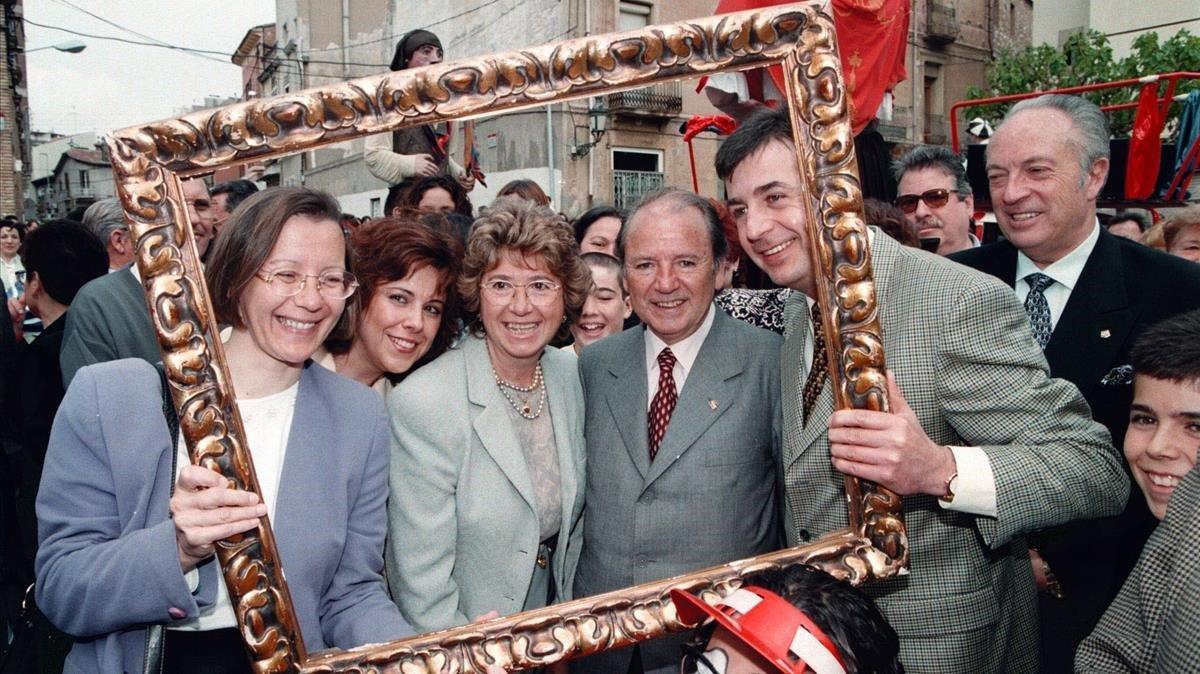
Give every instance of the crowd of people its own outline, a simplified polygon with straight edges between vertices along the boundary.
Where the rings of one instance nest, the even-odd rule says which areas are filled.
[[[5,618],[13,626],[27,584],[69,671],[245,672],[245,649],[213,551],[218,542],[271,520],[299,626],[309,652],[381,642],[590,596],[808,542],[848,525],[842,475],[854,475],[903,495],[912,565],[907,574],[856,589],[811,568],[764,575],[713,605],[683,591],[671,594],[681,620],[697,630],[574,661],[572,672],[643,673],[838,672],[1188,671],[1200,667],[1193,603],[1200,594],[1194,539],[1200,474],[1200,209],[1185,209],[1153,226],[1137,213],[1097,213],[1109,163],[1107,122],[1097,107],[1075,96],[1047,95],[1015,105],[988,143],[986,173],[1001,240],[983,244],[962,159],[943,147],[918,147],[896,161],[897,199],[865,204],[891,411],[835,410],[826,342],[809,219],[815,201],[799,171],[787,110],[753,110],[721,145],[715,161],[724,201],[670,188],[648,194],[629,212],[598,205],[569,222],[531,180],[507,185],[486,209],[471,204],[472,174],[441,152],[437,128],[409,129],[370,145],[366,163],[393,183],[380,219],[345,215],[334,198],[312,189],[185,180],[183,193],[261,494],[234,490],[214,471],[191,464],[169,396],[132,241],[117,200],[100,200],[79,217],[36,226],[0,222],[0,275],[9,308],[0,336],[3,383]],[[434,34],[415,30],[398,44],[393,70],[438,62],[442,47]],[[748,268],[762,270],[773,287],[744,288]]]

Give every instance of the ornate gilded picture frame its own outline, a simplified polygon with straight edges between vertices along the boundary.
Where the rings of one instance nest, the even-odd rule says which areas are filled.
[[[483,116],[719,72],[782,63],[800,168],[809,188],[808,208],[832,382],[838,408],[887,409],[884,358],[849,113],[830,11],[826,2],[811,2],[659,25],[631,32],[584,37],[526,49],[379,75],[119,130],[107,136],[119,194],[137,242],[137,260],[191,460],[226,475],[239,489],[259,490],[192,235],[180,179],[203,175],[223,166],[306,151],[322,145],[432,122]],[[713,600],[737,588],[747,574],[774,567],[809,563],[857,584],[903,573],[909,558],[900,498],[875,484],[845,478],[849,526],[806,545],[547,608],[384,644],[310,653],[305,649],[268,518],[255,531],[223,541],[216,549],[250,659],[257,672],[401,672],[406,674],[478,672],[495,663],[511,670],[540,666],[642,641],[682,629],[667,592],[683,587]]]

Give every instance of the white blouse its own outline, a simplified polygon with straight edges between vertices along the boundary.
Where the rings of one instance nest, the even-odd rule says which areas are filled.
[[[275,519],[275,505],[299,386],[298,382],[281,392],[257,399],[241,399],[237,401],[245,429],[247,445],[251,455],[264,502],[267,506],[269,518]],[[215,603],[202,610],[197,618],[170,623],[168,629],[201,631],[236,627],[236,618],[223,580],[218,572],[218,585]],[[178,467],[190,462],[182,436],[178,444]],[[185,575],[193,592],[198,588],[199,572],[194,569]]]

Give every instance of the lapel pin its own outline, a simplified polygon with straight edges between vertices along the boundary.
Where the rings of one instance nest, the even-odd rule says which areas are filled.
[[[1107,329],[1105,329],[1100,331],[1100,337],[1103,339],[1107,339],[1111,337],[1111,331]]]
[[[710,410],[714,411],[716,410],[718,406],[718,402],[716,400],[710,399],[708,403]]]

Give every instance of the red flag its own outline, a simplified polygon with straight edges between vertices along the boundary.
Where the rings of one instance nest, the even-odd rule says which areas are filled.
[[[1136,115],[1131,135],[1124,191],[1126,199],[1146,199],[1152,195],[1157,182],[1160,165],[1162,144],[1160,136],[1165,122],[1165,117],[1158,101],[1158,82],[1144,84],[1140,92]]]
[[[907,77],[905,57],[911,8],[908,0],[833,0],[832,4],[845,85],[850,94],[853,134],[859,134],[874,117],[885,93]],[[794,0],[719,0],[713,14],[728,13],[784,4]],[[775,65],[767,69],[779,91],[785,91],[781,66]]]

